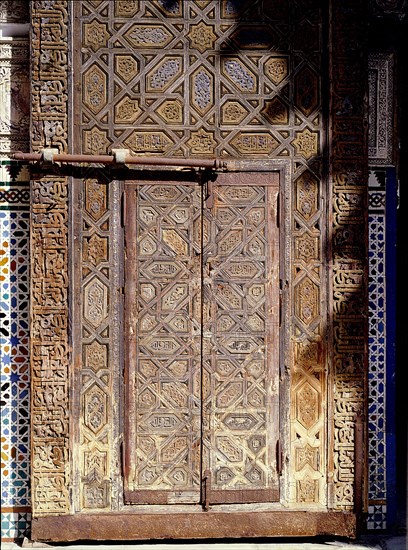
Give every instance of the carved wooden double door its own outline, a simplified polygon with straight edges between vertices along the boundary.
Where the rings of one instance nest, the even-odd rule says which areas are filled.
[[[126,183],[125,248],[125,316],[126,322],[124,480],[125,503],[133,504],[202,504],[272,502],[279,499],[279,235],[277,207],[279,186],[278,172],[241,172],[220,174],[203,185],[192,181],[141,181]]]

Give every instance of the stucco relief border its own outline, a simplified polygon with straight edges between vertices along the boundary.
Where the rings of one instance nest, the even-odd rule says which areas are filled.
[[[32,393],[31,402],[31,478],[33,517],[68,513],[70,509],[69,489],[70,485],[69,380],[70,370],[69,311],[69,276],[68,240],[69,202],[67,180],[59,175],[53,176],[33,175],[31,185],[31,337],[30,341]],[[38,151],[45,147],[52,147],[66,153],[68,149],[68,44],[67,40],[68,2],[56,0],[52,2],[34,1],[31,5],[32,97],[31,150]]]
[[[363,22],[366,3],[361,1],[348,0],[344,2],[331,2],[330,25],[331,66],[329,154],[330,166],[330,201],[329,205],[331,273],[331,311],[333,358],[331,381],[331,395],[333,416],[330,420],[330,440],[333,451],[329,456],[330,485],[329,490],[329,506],[336,510],[353,510],[359,514],[366,509],[365,473],[367,460],[367,324],[368,310],[366,282],[368,278],[366,257],[367,251],[367,205],[368,171],[366,81],[367,57],[360,43],[364,38]],[[358,51],[352,45],[357,43],[356,37],[360,37]]]
[[[392,53],[374,53],[369,56],[368,62],[369,102],[369,114],[368,147],[369,161],[371,165],[392,165],[394,161],[393,154],[394,147],[393,140],[394,96],[394,84],[393,80],[394,66],[394,58]]]

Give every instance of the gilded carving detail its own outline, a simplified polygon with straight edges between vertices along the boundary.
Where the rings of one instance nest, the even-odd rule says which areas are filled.
[[[103,509],[107,507],[109,500],[108,486],[106,482],[93,482],[89,483],[86,481],[84,481],[83,488],[83,494],[82,505],[84,509]]]
[[[228,101],[224,103],[221,109],[221,120],[223,124],[229,124],[233,125],[240,124],[249,112],[238,102],[236,101]]]
[[[104,369],[107,368],[107,349],[106,345],[100,343],[95,340],[90,344],[84,346],[85,354],[84,364],[85,368],[89,368],[96,372],[100,369]]]
[[[240,154],[270,154],[275,150],[279,143],[272,135],[266,132],[239,132],[231,141],[231,143]]]
[[[309,383],[305,383],[297,390],[296,399],[296,410],[297,408],[296,416],[298,420],[306,429],[310,429],[317,421],[319,417],[319,396],[317,391]]]
[[[168,100],[163,102],[157,110],[157,112],[163,119],[166,123],[171,124],[181,124],[183,120],[183,109],[182,105],[179,101],[175,100]]]
[[[296,196],[296,211],[300,214],[307,220],[315,216],[318,211],[319,185],[317,180],[313,174],[306,170],[295,182]]]
[[[94,114],[98,114],[102,108],[106,105],[107,99],[107,86],[106,75],[98,66],[94,65],[84,74],[84,103]]]
[[[83,135],[83,148],[85,153],[90,154],[104,154],[110,144],[110,141],[107,137],[107,130],[101,130],[96,126],[90,130],[84,130]]]
[[[96,266],[102,262],[108,261],[108,239],[105,237],[101,237],[97,234],[93,234],[90,238],[84,240],[84,260],[89,262]]]
[[[84,45],[91,47],[95,51],[101,48],[106,48],[108,45],[108,39],[111,37],[107,29],[107,25],[103,23],[100,23],[95,20],[90,23],[84,23]]]
[[[284,57],[271,57],[265,64],[265,71],[266,73],[275,85],[279,85],[289,74],[288,63],[288,58]]]
[[[295,313],[299,320],[309,326],[317,319],[320,310],[319,305],[320,299],[318,286],[309,278],[305,277],[301,282],[296,285],[294,293],[295,303]]]
[[[131,45],[132,47],[149,48],[164,48],[174,37],[170,31],[163,25],[149,25],[135,24],[124,35]]]
[[[95,278],[94,277],[84,288],[84,318],[95,326],[99,326],[108,314],[108,301],[107,288],[102,282]]]
[[[143,131],[139,132],[135,131],[125,140],[125,144],[129,146],[131,150],[135,152],[152,153],[164,153],[173,143],[170,137],[165,132],[159,131]]]
[[[195,25],[191,25],[190,31],[188,35],[191,47],[198,50],[203,53],[207,50],[214,49],[214,45],[217,38],[216,34],[214,32],[214,25],[207,25],[202,20],[199,24]]]
[[[116,124],[133,124],[137,119],[141,112],[141,110],[139,107],[139,101],[126,96],[115,105],[114,116],[114,120]]]
[[[320,259],[319,242],[319,238],[316,236],[312,236],[306,233],[301,236],[295,238],[295,259],[304,261],[306,264],[310,261],[315,261]]]
[[[191,136],[187,143],[190,148],[192,154],[201,154],[205,155],[209,154],[213,154],[217,143],[214,139],[213,132],[207,132],[202,127],[199,131],[195,132],[191,132]]]
[[[313,470],[317,471],[319,466],[319,458],[318,447],[313,447],[307,444],[303,447],[296,448],[296,453],[295,457],[296,463],[296,468],[299,472],[306,466],[310,466]]]
[[[99,221],[102,216],[107,212],[107,191],[106,186],[102,185],[98,180],[94,179],[88,179],[84,181],[85,195],[85,208],[87,212],[92,218],[95,221]]]
[[[107,397],[101,388],[96,385],[92,385],[86,392],[84,396],[84,423],[86,427],[95,433],[99,432],[107,423]],[[89,464],[86,463],[86,469],[89,469]]]
[[[292,142],[296,150],[296,154],[301,156],[308,160],[309,159],[318,154],[318,132],[312,132],[307,128],[304,130],[299,132],[295,132],[295,138]]]
[[[319,501],[319,486],[317,481],[312,479],[306,478],[297,482],[297,498],[298,502],[305,503],[313,503]]]
[[[118,76],[127,84],[137,75],[139,71],[138,64],[137,60],[130,55],[123,55],[119,54],[115,56],[115,71]]]
[[[127,18],[135,16],[139,8],[139,0],[115,0],[115,16],[120,17],[125,17]]]

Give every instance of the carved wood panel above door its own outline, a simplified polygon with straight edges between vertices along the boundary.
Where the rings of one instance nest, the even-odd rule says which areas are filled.
[[[279,499],[276,447],[279,437],[279,318],[279,243],[277,221],[277,201],[280,179],[277,173],[221,174],[204,187],[197,183],[173,182],[135,182],[125,185],[126,205],[126,364],[125,501],[129,503],[214,503],[271,502]]]

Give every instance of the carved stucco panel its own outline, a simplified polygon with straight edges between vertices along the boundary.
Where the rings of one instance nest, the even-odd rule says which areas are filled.
[[[68,244],[68,189],[65,177],[34,177],[32,184],[31,213],[31,354],[32,376],[32,463],[31,467],[33,516],[68,513],[70,509],[69,490],[71,479],[70,469],[69,412],[69,378],[70,352],[68,291],[69,287]],[[32,125],[31,146],[34,152],[46,146],[57,148],[61,152],[67,152],[67,57],[68,47],[67,43],[68,1],[55,1],[52,6],[45,2],[32,2]]]
[[[362,479],[356,479],[356,457],[363,462],[367,460],[364,448],[357,449],[355,438],[357,423],[366,417],[366,371],[367,355],[365,347],[366,337],[367,302],[366,297],[367,266],[365,261],[367,225],[366,213],[368,170],[368,141],[367,130],[364,124],[364,110],[354,108],[360,105],[366,93],[365,87],[367,64],[363,47],[359,54],[349,49],[348,44],[354,35],[361,37],[364,3],[349,0],[340,4],[333,2],[331,10],[332,26],[333,62],[331,76],[331,96],[335,98],[331,114],[334,129],[331,136],[330,169],[333,247],[332,252],[333,265],[331,274],[333,282],[332,302],[333,318],[333,370],[332,377],[334,390],[333,417],[331,429],[334,448],[332,471],[333,483],[330,489],[330,505],[336,509],[353,509],[354,503],[363,497]]]

